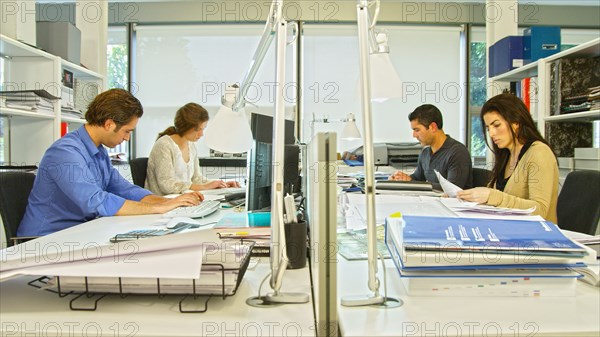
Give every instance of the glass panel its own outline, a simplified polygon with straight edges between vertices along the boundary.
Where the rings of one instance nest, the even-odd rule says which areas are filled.
[[[127,89],[128,77],[128,57],[127,34],[127,27],[116,27],[110,26],[108,30],[107,59],[108,64],[107,71],[107,78],[108,88],[120,88]]]
[[[128,89],[128,68],[129,64],[128,55],[128,46],[127,42],[128,36],[127,27],[123,26],[109,26],[108,31],[107,56],[107,83],[108,89],[117,88]],[[114,148],[106,150],[113,156],[113,159],[117,159],[125,161],[129,159],[129,142],[125,141]]]

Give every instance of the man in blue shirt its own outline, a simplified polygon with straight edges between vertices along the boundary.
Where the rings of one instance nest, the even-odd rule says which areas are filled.
[[[472,187],[472,164],[470,155],[466,147],[461,143],[452,138],[443,131],[443,122],[441,113],[439,109],[433,105],[429,104],[425,104],[416,108],[408,117],[413,131],[413,136],[425,147],[419,156],[416,170],[412,174],[408,175],[400,171],[395,172],[389,179],[396,180],[409,181],[413,180],[418,181],[427,181],[431,183],[434,189],[442,190],[434,170],[436,170],[445,178],[459,187],[465,189]]]
[[[185,194],[173,199],[158,196],[127,181],[112,165],[105,147],[113,148],[129,138],[143,112],[142,104],[127,91],[122,89],[112,89],[98,95],[90,104],[85,116],[87,124],[59,139],[48,149],[41,160],[25,213],[17,232],[18,236],[36,236],[45,235],[103,216],[151,214],[163,213],[180,206],[189,206],[198,204],[203,198],[202,194],[196,192]]]

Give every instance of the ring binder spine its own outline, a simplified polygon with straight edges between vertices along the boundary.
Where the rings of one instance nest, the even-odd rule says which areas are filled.
[[[36,288],[45,290],[56,294],[61,298],[71,295],[76,296],[69,300],[69,308],[73,311],[96,311],[100,300],[110,295],[116,294],[105,292],[96,292],[90,291],[90,285],[88,281],[88,276],[84,277],[84,291],[81,292],[73,291],[64,292],[61,287],[60,276],[55,277],[57,290],[47,288],[51,279],[49,276],[43,276],[26,283],[29,285]],[[205,263],[201,266],[211,267],[220,269],[221,275],[221,292],[220,296],[224,300],[228,297],[236,294],[250,262],[251,252],[256,242],[244,239],[239,242],[247,246],[247,252],[239,268],[226,268],[222,263]],[[195,279],[192,279],[192,294],[184,295],[179,302],[179,313],[205,313],[208,309],[208,301],[216,294],[205,294],[197,293]],[[226,294],[225,279],[225,273],[231,271],[238,271],[237,279],[234,288],[230,294]],[[205,298],[203,308],[194,310],[184,309],[184,304],[190,296],[194,301],[201,297]],[[122,277],[118,277],[118,295],[122,300],[130,295],[138,295],[133,293],[127,293],[122,281]],[[161,292],[160,278],[156,278],[156,294],[159,299],[178,294],[172,294]],[[96,297],[93,301],[93,306],[78,305],[79,300],[83,297],[89,299]],[[143,296],[148,294],[139,294]]]

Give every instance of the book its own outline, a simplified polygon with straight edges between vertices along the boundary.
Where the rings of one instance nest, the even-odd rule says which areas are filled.
[[[577,281],[581,274],[568,270],[550,270],[530,271],[512,270],[509,272],[505,271],[497,272],[483,271],[463,272],[459,273],[453,272],[440,273],[433,275],[427,275],[415,273],[401,272],[401,281],[409,296],[446,296],[451,297],[456,296],[465,297],[494,296],[507,297],[574,296],[576,292]]]
[[[561,253],[554,255],[554,252],[543,252],[543,253],[527,251],[477,250],[406,250],[403,244],[401,232],[403,228],[402,218],[386,218],[385,241],[397,267],[403,270],[436,269],[464,269],[487,266],[497,268],[514,268],[516,264],[520,267],[529,266],[539,266],[564,268],[570,266],[583,267],[586,265],[582,263],[582,253]]]
[[[270,220],[271,212],[232,212],[224,215],[217,223],[214,227],[215,233],[222,239],[227,240],[231,240],[239,242],[240,239],[253,241],[255,244],[252,253],[257,255],[260,251],[268,253],[271,235]]]
[[[405,216],[401,218],[404,222],[401,241],[407,250],[485,250],[508,251],[535,251],[568,253],[573,252],[588,254],[584,249],[565,236],[556,225],[548,221],[509,220],[469,218],[432,217],[424,216]]]

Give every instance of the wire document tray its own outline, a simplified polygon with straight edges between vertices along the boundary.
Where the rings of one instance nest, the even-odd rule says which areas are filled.
[[[98,303],[104,298],[111,295],[117,295],[123,299],[131,295],[143,295],[156,294],[160,300],[166,296],[183,296],[179,302],[179,313],[202,313],[208,311],[208,302],[214,296],[219,296],[223,299],[235,295],[250,263],[251,252],[255,242],[246,240],[240,242],[245,252],[239,268],[228,268],[219,263],[202,263],[202,272],[208,271],[216,274],[221,283],[217,285],[218,291],[211,290],[207,292],[205,288],[198,284],[195,279],[183,280],[175,287],[167,285],[160,278],[152,279],[147,279],[148,283],[144,285],[146,290],[150,286],[152,291],[140,292],[128,283],[126,278],[117,277],[113,278],[118,282],[110,290],[102,291],[98,285],[91,282],[89,277],[82,277],[83,282],[74,287],[65,285],[64,279],[59,276],[53,277],[43,276],[28,282],[30,286],[57,294],[60,298],[72,296],[69,302],[69,308],[74,311],[95,311],[98,307]],[[193,302],[203,298],[203,308],[191,310],[185,308],[191,298]],[[237,276],[232,286],[227,283],[227,279],[237,271]]]

